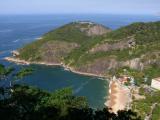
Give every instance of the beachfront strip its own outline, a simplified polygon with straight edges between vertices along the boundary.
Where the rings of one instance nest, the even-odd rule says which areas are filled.
[[[109,95],[107,100],[105,104],[107,106],[110,108],[111,108],[111,112],[117,113],[117,111],[122,110],[128,109],[130,108],[130,104],[132,100],[131,95],[130,89],[124,85],[117,79],[115,77],[110,81],[109,88]]]

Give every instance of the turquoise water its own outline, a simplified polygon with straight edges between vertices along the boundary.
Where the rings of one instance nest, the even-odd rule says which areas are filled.
[[[18,65],[13,64],[15,63],[10,63],[3,60],[4,57],[12,55],[9,52],[19,48],[26,44],[31,42],[37,38],[41,37],[45,33],[51,30],[70,22],[78,20],[90,20],[104,25],[113,29],[116,29],[122,26],[127,25],[134,22],[141,22],[156,21],[160,20],[160,18],[155,16],[144,16],[140,15],[136,16],[126,15],[20,15],[16,16],[12,15],[2,15],[0,18],[0,63],[9,66],[14,66],[17,70],[24,66]],[[65,70],[61,67],[48,66],[36,65],[31,65],[36,71],[30,76],[26,77],[21,81],[17,82],[20,83],[34,86],[51,92],[58,89],[65,87],[72,87],[75,95],[86,96],[88,100],[90,105],[95,108],[99,108],[104,106],[105,98],[107,96],[108,82],[105,80],[100,79],[96,77],[89,77],[81,75],[76,74]],[[4,84],[1,80],[0,85]]]
[[[48,66],[36,65],[32,65],[32,66],[35,71],[33,74],[33,75],[27,77],[20,83],[25,83],[33,86],[42,88],[42,89],[50,91],[54,91],[54,90],[66,87],[70,87],[73,88],[73,93],[76,95],[82,96],[86,96],[88,98],[89,104],[93,107],[101,107],[105,106],[102,104],[105,102],[105,98],[107,94],[108,82],[105,80],[99,79],[96,77],[92,77],[84,76],[72,73],[73,72],[66,71],[61,67]]]

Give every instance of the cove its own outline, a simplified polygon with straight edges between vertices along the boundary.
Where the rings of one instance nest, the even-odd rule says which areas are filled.
[[[64,68],[62,67],[54,66],[36,65],[30,65],[34,70],[33,74],[29,76],[26,77],[20,81],[17,82],[21,84],[30,85],[51,92],[55,91],[55,90],[67,87],[71,87],[73,90],[74,95],[81,96],[85,96],[87,99],[90,106],[90,107],[97,108],[101,108],[105,107],[104,104],[105,103],[108,91],[108,81],[97,77],[80,75],[69,71],[64,70]]]

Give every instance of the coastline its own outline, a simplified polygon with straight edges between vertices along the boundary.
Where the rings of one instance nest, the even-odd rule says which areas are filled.
[[[54,66],[58,66],[62,67],[66,70],[70,71],[74,73],[82,75],[89,76],[97,77],[106,79],[108,77],[106,76],[101,75],[90,73],[82,72],[74,70],[74,68],[67,66],[63,63],[54,63],[40,62],[31,62],[19,59],[20,58],[9,57],[5,57],[4,60],[11,62],[13,62],[17,64],[27,65],[36,64],[34,65],[39,65]],[[109,81],[108,79],[107,81]]]
[[[109,90],[108,90],[109,92],[108,99],[105,104],[107,106],[110,108],[111,108],[111,112],[117,113],[119,109],[120,110],[122,110],[129,109],[127,107],[129,103],[130,99],[129,93],[130,95],[130,90],[122,85],[122,84],[117,81],[119,80],[111,80],[109,84]]]
[[[108,81],[109,85],[109,88],[107,90],[109,94],[106,96],[106,100],[104,104],[107,106],[109,106],[105,103],[109,103],[108,102],[113,100],[110,99],[111,91],[110,86],[112,82],[112,80],[111,82],[108,78],[107,80],[107,76],[98,75],[91,73],[80,72],[75,70],[74,69],[74,68],[67,66],[63,63],[53,63],[39,62],[30,62],[16,58],[12,57],[5,57],[4,60],[11,62],[13,62],[17,64],[28,65],[34,64],[39,65],[54,66],[59,66],[64,68],[65,70],[70,71],[74,73],[87,76],[96,77],[102,78],[107,81]]]

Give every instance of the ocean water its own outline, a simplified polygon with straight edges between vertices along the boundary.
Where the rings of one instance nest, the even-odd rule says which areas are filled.
[[[10,51],[17,49],[35,40],[40,37],[45,33],[49,31],[57,28],[65,24],[73,21],[84,20],[88,20],[99,23],[112,29],[117,29],[122,26],[130,24],[134,22],[141,22],[156,21],[160,20],[159,16],[133,15],[1,15],[0,18],[0,63],[9,66],[14,66],[17,70],[24,66],[11,63],[4,61],[3,58],[11,55]],[[99,78],[95,77],[91,77],[80,75],[67,71],[60,67],[51,66],[37,65],[32,65],[35,71],[32,75],[26,77],[22,80],[17,83],[31,85],[42,89],[47,90],[51,92],[64,87],[69,87],[73,88],[74,95],[86,96],[92,108],[99,108],[104,107],[104,103],[106,99],[108,86],[108,82]],[[1,80],[0,84],[4,84]]]

